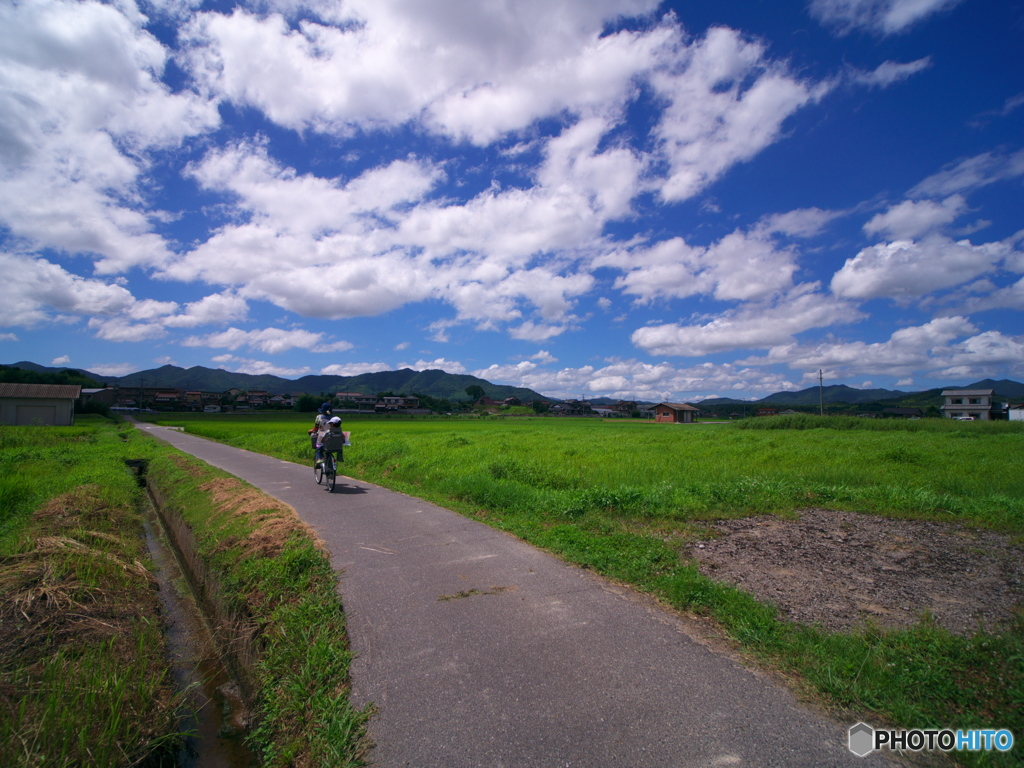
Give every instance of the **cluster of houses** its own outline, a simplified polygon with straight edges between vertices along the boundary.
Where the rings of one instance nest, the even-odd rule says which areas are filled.
[[[114,388],[99,390],[83,390],[82,399],[98,401],[118,410],[132,410],[144,408],[198,412],[242,411],[261,409],[292,409],[303,394],[274,394],[260,390],[245,391],[235,388],[223,392],[188,390],[168,388]],[[361,393],[339,392],[334,395],[334,399],[348,406],[345,410],[368,412],[407,411],[421,411],[419,399],[415,397],[397,396],[378,397]]]
[[[295,404],[291,395],[272,395],[265,391],[244,392],[238,389],[232,389],[222,392],[189,390],[159,387],[112,387],[103,389],[82,389],[82,401],[99,403],[117,410],[141,410],[146,409],[218,412],[224,410],[276,407],[290,408]]]
[[[661,423],[692,423],[700,414],[700,409],[690,404],[684,403],[663,402],[653,405],[621,400],[609,405],[594,405],[584,400],[567,400],[550,406],[549,413],[556,415],[577,416],[629,417],[635,413]],[[997,402],[994,390],[990,389],[966,390],[946,390],[941,393],[945,403],[940,408],[943,417],[958,420],[1003,420],[1024,421],[1024,405]],[[909,407],[891,407],[882,409],[881,416],[893,418],[921,418],[924,412],[921,408]],[[796,414],[796,410],[760,407],[753,414],[757,416],[770,416]],[[521,404],[517,398],[509,398],[500,403],[484,396],[476,405],[492,406]]]
[[[589,401],[571,399],[552,404],[544,403],[548,406],[547,413],[558,416],[595,416],[607,418],[629,418],[635,414],[641,417],[650,418],[657,422],[676,423],[692,423],[700,413],[698,408],[689,404],[665,402],[653,405],[621,400],[605,405],[593,405]],[[490,400],[490,404],[501,405],[520,404],[517,398],[508,398],[502,404]],[[481,402],[486,401],[490,398],[482,398]]]
[[[73,425],[76,403],[94,403],[117,412],[165,410],[196,412],[244,411],[269,408],[292,409],[301,395],[272,394],[265,391],[232,389],[222,392],[153,387],[109,388],[95,389],[72,385],[0,383],[0,425]],[[378,397],[359,393],[338,392],[335,396],[349,411],[380,412],[430,413],[427,409],[421,409],[419,398],[399,396]]]
[[[267,408],[293,408],[300,395],[273,395],[267,392],[230,389],[224,392],[193,391],[169,388],[127,388],[84,389],[76,385],[0,383],[0,423],[7,425],[68,425],[74,423],[75,401],[92,402],[114,409],[127,411],[155,409],[199,412],[242,411]],[[691,404],[666,402],[650,405],[621,400],[609,405],[593,405],[585,400],[567,400],[553,403],[542,401],[551,415],[574,416],[629,417],[638,414],[661,423],[692,423],[701,412]],[[997,402],[993,389],[942,391],[944,402],[940,409],[944,418],[983,421],[1002,419],[1024,422],[1024,406]],[[337,392],[334,397],[344,412],[425,414],[431,411],[422,407],[419,398],[404,396],[379,396],[350,392]],[[475,404],[483,407],[535,405],[512,396],[500,402],[484,396]],[[883,411],[883,415],[914,418],[923,415],[918,408],[890,408]],[[794,412],[759,407],[756,415],[769,416]]]
[[[689,404],[663,403],[657,405],[639,404],[635,401],[620,400],[607,405],[595,405],[586,400],[571,399],[552,403],[544,400],[536,401],[546,407],[543,412],[556,416],[594,416],[608,418],[624,417],[629,418],[635,414],[647,418],[653,418],[657,421],[668,421],[681,423],[692,421],[700,410]],[[535,401],[523,401],[516,397],[510,397],[500,401],[485,396],[476,401],[473,405],[487,408],[524,405],[533,408]]]

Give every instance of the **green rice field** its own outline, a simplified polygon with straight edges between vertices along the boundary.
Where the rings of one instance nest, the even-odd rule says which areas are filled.
[[[353,432],[353,447],[345,452],[345,472],[386,486],[503,512],[533,515],[553,520],[595,516],[681,522],[769,512],[782,513],[810,505],[912,518],[955,521],[1019,535],[1024,533],[1024,474],[1018,471],[1024,452],[1024,424],[939,421],[903,422],[805,418],[787,422],[799,428],[779,429],[786,421],[778,417],[731,424],[674,425],[585,419],[348,420],[344,426]],[[161,420],[197,434],[292,461],[305,462],[311,458],[304,416],[230,417]],[[809,424],[854,425],[846,428],[804,428]]]

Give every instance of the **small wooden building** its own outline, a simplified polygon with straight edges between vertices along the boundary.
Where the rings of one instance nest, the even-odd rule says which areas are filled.
[[[0,383],[0,423],[11,426],[33,425],[52,426],[70,426],[74,424],[74,405],[81,393],[81,385],[28,384],[24,383]]]
[[[688,404],[672,403],[663,402],[655,405],[655,421],[667,423],[693,423],[700,409]]]

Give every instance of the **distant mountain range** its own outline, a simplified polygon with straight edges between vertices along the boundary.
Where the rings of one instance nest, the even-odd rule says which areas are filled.
[[[311,375],[292,380],[270,375],[254,375],[198,366],[186,369],[171,365],[118,377],[105,376],[82,369],[50,368],[29,362],[20,362],[8,366],[41,373],[54,373],[64,370],[73,370],[100,383],[123,388],[160,387],[188,390],[223,392],[233,388],[246,391],[259,390],[275,394],[311,394],[347,392],[375,395],[381,392],[420,394],[440,399],[467,400],[466,388],[473,385],[482,387],[486,395],[496,400],[502,400],[514,396],[522,400],[547,399],[530,389],[494,384],[474,376],[462,374],[451,374],[435,369],[420,371],[405,369],[363,374],[349,377],[341,376]]]
[[[860,404],[893,401],[893,405],[908,406],[920,406],[941,403],[941,391],[948,389],[993,389],[998,397],[1014,401],[1024,400],[1024,384],[1007,379],[999,380],[986,379],[965,385],[954,384],[939,388],[918,392],[906,392],[897,390],[877,389],[862,390],[843,385],[832,385],[821,388],[813,387],[793,392],[778,392],[753,402],[762,405],[817,406],[822,398],[826,404],[834,403]],[[714,406],[751,404],[751,402],[726,398],[712,398],[701,401],[701,405]]]
[[[524,400],[543,399],[557,402],[559,398],[547,397],[527,388],[498,385],[468,374],[451,374],[435,369],[420,371],[408,369],[363,374],[349,377],[339,376],[311,375],[292,380],[270,375],[254,375],[196,366],[186,369],[171,365],[118,377],[103,376],[83,369],[52,368],[25,361],[8,366],[41,373],[53,373],[70,370],[107,385],[125,388],[140,387],[157,387],[220,392],[235,388],[242,390],[262,390],[274,394],[353,392],[370,395],[387,391],[411,395],[415,393],[441,399],[458,400],[468,399],[464,389],[473,385],[481,386],[487,396],[499,401],[511,396]],[[919,392],[879,389],[858,389],[843,385],[828,385],[820,390],[825,403],[855,404],[884,402],[888,405],[917,406],[940,404],[942,389],[993,389],[999,397],[1016,402],[1024,401],[1024,384],[1015,381],[987,379],[968,384],[951,384],[945,387]],[[710,407],[741,405],[817,406],[819,402],[819,387],[811,387],[803,390],[778,392],[755,401],[720,398],[705,399],[700,405]],[[591,398],[593,405],[613,403],[615,398]]]

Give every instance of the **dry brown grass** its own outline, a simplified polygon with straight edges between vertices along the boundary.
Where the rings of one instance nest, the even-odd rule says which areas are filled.
[[[301,535],[311,539],[320,551],[326,553],[325,545],[312,528],[300,520],[293,508],[234,478],[216,478],[200,486],[201,490],[209,494],[213,503],[215,513],[224,516],[225,522],[243,519],[252,526],[250,533],[243,539],[227,536],[218,547],[223,550],[239,547],[243,556],[275,556],[283,550],[286,543],[296,535]]]
[[[196,478],[204,476],[208,471],[195,461],[188,458],[186,456],[173,454],[169,457],[171,462],[178,468],[190,476]]]
[[[91,529],[119,529],[136,525],[137,517],[134,510],[109,504],[104,500],[100,487],[96,485],[82,485],[47,501],[35,512],[28,532],[43,536],[48,532],[62,531],[87,527]]]

